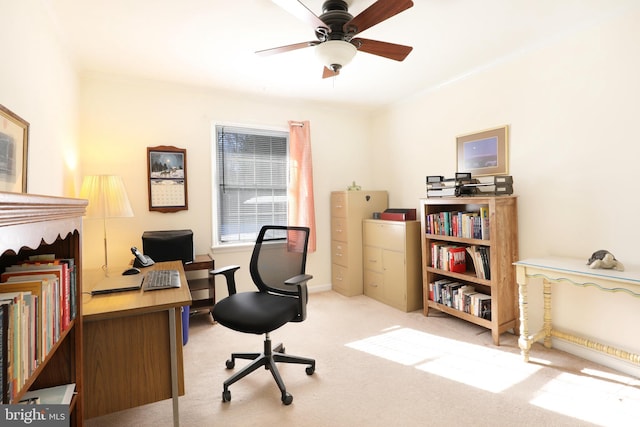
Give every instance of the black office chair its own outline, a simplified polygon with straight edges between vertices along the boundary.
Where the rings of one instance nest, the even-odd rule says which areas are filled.
[[[212,270],[212,274],[223,274],[226,279],[229,296],[217,302],[212,311],[213,317],[219,324],[240,332],[258,334],[265,334],[264,349],[262,353],[233,353],[226,363],[227,369],[234,369],[236,359],[247,359],[253,361],[225,381],[222,396],[224,403],[232,400],[229,386],[262,366],[271,372],[281,392],[281,401],[288,406],[294,398],[288,393],[277,368],[276,362],[307,364],[306,373],[311,376],[315,370],[315,359],[287,355],[282,344],[277,345],[273,349],[269,334],[289,322],[303,322],[306,317],[306,306],[308,298],[307,281],[313,277],[305,273],[309,229],[305,227],[264,226],[260,231],[255,244],[250,262],[250,274],[259,291],[236,293],[235,273],[241,266],[230,266]]]

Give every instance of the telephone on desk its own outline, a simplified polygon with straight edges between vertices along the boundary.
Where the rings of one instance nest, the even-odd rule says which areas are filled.
[[[134,246],[135,247],[131,247],[131,251],[134,255],[135,257],[133,266],[138,268],[141,267],[148,267],[153,265],[156,263],[148,256],[144,255]]]

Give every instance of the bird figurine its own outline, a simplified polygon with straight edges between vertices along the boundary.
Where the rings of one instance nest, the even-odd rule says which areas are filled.
[[[610,252],[606,250],[599,250],[594,252],[588,260],[587,263],[588,266],[593,269],[614,269],[620,271],[624,271],[624,267],[622,263],[616,259],[614,255]]]

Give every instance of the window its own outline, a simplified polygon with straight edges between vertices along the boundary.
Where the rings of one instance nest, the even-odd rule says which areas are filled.
[[[288,132],[218,125],[215,127],[216,141],[216,184],[217,213],[214,225],[217,235],[217,244],[244,243],[254,243],[260,228],[265,224],[287,225],[288,141]]]

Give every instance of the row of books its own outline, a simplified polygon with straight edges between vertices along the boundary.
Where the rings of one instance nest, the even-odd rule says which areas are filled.
[[[444,242],[431,242],[431,266],[442,270],[463,273],[467,270],[466,263],[466,248],[463,246],[452,245]]]
[[[429,299],[443,305],[484,319],[491,320],[491,296],[480,292],[477,292],[473,286],[454,281],[447,279],[441,279],[429,284]]]
[[[467,257],[471,260],[477,278],[490,280],[491,276],[490,263],[490,249],[488,246],[470,245],[468,246],[454,245],[444,242],[431,242],[430,246],[431,252],[431,267],[442,270],[460,273],[464,273],[468,271],[467,264]]]
[[[482,279],[491,280],[490,257],[490,248],[487,246],[473,245],[465,247],[473,263],[475,272],[477,277]]]
[[[428,214],[425,219],[426,233],[429,234],[451,236],[486,240],[490,240],[490,224],[489,211],[487,206],[480,206],[478,211],[451,211]]]
[[[57,259],[52,255],[41,256],[39,255],[15,265],[7,266],[4,272],[0,274],[0,382],[2,403],[11,403],[30,376],[45,359],[77,314],[76,299],[76,280],[75,263],[73,259]]]
[[[513,178],[509,175],[500,175],[472,178],[470,173],[456,173],[456,178],[445,178],[442,176],[431,175],[426,177],[426,191],[427,197],[448,197],[471,196],[490,196],[509,195],[513,194]]]

